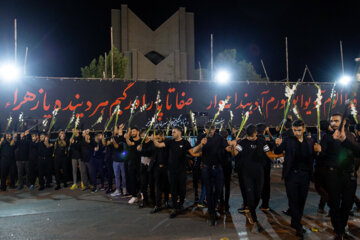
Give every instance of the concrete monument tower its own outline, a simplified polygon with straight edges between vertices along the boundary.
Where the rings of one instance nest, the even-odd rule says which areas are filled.
[[[114,46],[120,50],[129,60],[126,78],[136,80],[152,80],[169,81],[190,80],[194,79],[194,14],[187,12],[182,7],[160,26],[154,31],[151,29],[125,5],[121,5],[121,9],[112,9],[111,14],[111,19],[113,31]]]

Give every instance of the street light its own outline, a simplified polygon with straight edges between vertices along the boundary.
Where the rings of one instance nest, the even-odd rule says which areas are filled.
[[[230,79],[231,75],[230,72],[224,69],[220,69],[222,70],[217,71],[215,78],[215,79],[218,83],[223,84],[224,84],[231,80]]]
[[[0,66],[0,79],[7,82],[16,81],[20,76],[20,72],[19,68],[15,65],[10,63],[5,63]]]

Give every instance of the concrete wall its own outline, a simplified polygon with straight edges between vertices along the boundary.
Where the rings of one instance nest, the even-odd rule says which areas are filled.
[[[193,13],[187,13],[185,8],[181,8],[176,12],[159,27],[154,31],[147,26],[135,13],[128,9],[127,5],[122,5],[120,10],[112,10],[112,22],[114,37],[114,45],[122,52],[132,60],[128,62],[132,65],[127,69],[132,72],[127,74],[127,78],[131,78],[135,80],[140,79],[171,81],[194,79],[194,21],[194,17]],[[155,51],[166,58],[156,65],[149,60],[145,55],[151,51]]]

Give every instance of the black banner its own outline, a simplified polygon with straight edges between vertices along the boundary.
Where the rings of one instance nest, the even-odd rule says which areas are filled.
[[[80,118],[80,129],[89,128],[103,114],[103,121],[93,128],[102,130],[117,104],[121,103],[119,123],[129,120],[131,104],[138,95],[139,106],[150,104],[145,111],[135,116],[133,123],[141,127],[147,125],[156,111],[155,103],[157,92],[161,92],[161,101],[160,106],[162,110],[157,123],[162,127],[166,127],[168,121],[172,118],[172,125],[189,125],[189,111],[191,110],[197,115],[199,127],[202,127],[205,122],[211,120],[216,112],[220,102],[230,96],[230,100],[218,118],[219,122],[223,121],[226,125],[232,111],[234,115],[233,124],[240,125],[242,114],[252,106],[248,123],[264,122],[273,126],[278,125],[282,120],[287,100],[285,96],[285,83],[258,83],[234,82],[227,85],[221,85],[211,82],[193,82],[171,83],[153,81],[149,82],[139,82],[129,81],[56,79],[27,78],[15,84],[0,83],[0,116],[1,132],[5,129],[10,115],[13,120],[9,130],[19,130],[19,116],[22,112],[28,128],[37,121],[41,121],[45,118],[51,118],[52,112],[56,107],[60,109],[56,119],[54,130],[65,128],[74,110]],[[293,98],[293,104],[296,104],[302,117],[308,126],[316,124],[316,98],[317,88],[311,83],[304,83],[299,85]],[[330,103],[330,93],[333,85],[329,83],[320,84],[322,91],[321,119],[326,119]],[[332,111],[343,112],[349,90],[337,86],[335,100]],[[260,114],[259,105],[263,114]],[[293,113],[288,113],[295,117]]]

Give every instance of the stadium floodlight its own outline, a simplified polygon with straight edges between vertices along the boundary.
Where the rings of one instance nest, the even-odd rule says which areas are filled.
[[[17,81],[20,76],[20,71],[18,67],[14,64],[10,63],[0,64],[0,79],[4,81],[9,82]]]
[[[219,83],[221,84],[225,84],[230,81],[231,75],[229,71],[224,69],[220,69],[222,70],[218,70],[215,76],[215,80]]]
[[[340,84],[345,86],[349,84],[352,80],[352,78],[350,76],[344,75],[339,79],[339,82]]]

